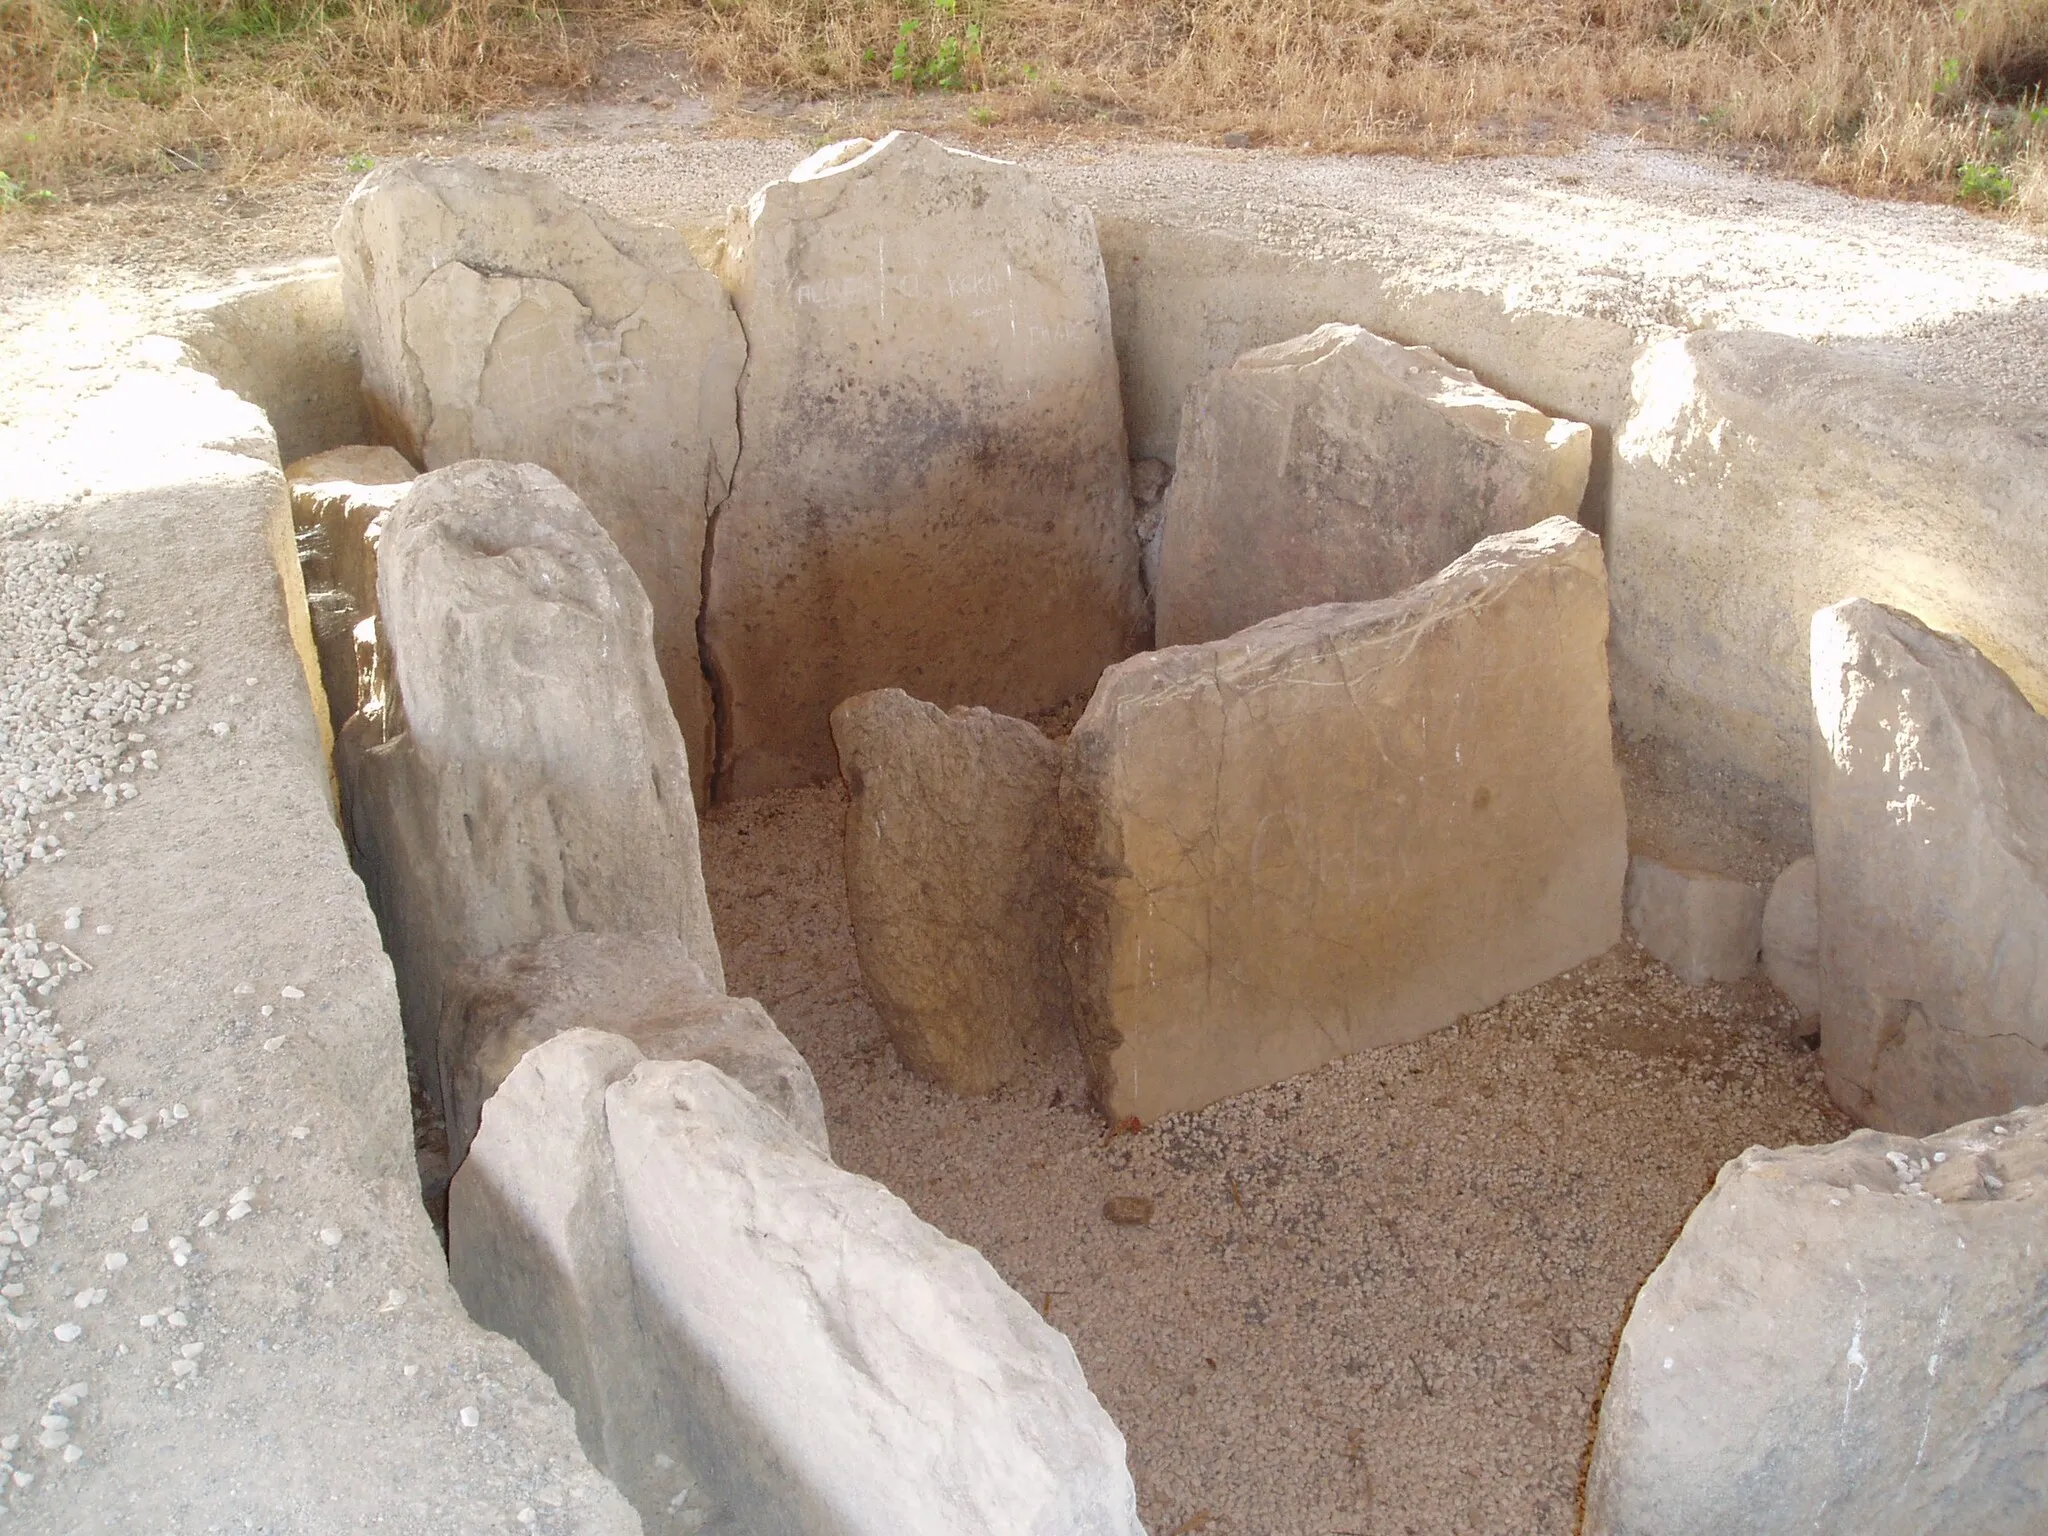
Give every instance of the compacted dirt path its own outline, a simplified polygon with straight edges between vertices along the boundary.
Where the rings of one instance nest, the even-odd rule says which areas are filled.
[[[1302,1077],[1114,1138],[1085,1104],[1078,1058],[1045,1064],[1033,1079],[986,1101],[959,1100],[907,1074],[862,991],[846,910],[840,849],[843,795],[833,787],[780,794],[714,810],[703,829],[706,874],[731,988],[760,998],[814,1067],[839,1161],[884,1182],[944,1232],[973,1245],[1073,1340],[1091,1383],[1127,1437],[1143,1515],[1154,1536],[1490,1536],[1563,1536],[1574,1529],[1581,1464],[1612,1345],[1635,1293],[1723,1162],[1748,1146],[1830,1141],[1850,1129],[1825,1098],[1814,1057],[1793,1040],[1786,1005],[1765,984],[1689,989],[1631,944],[1422,1042],[1358,1055]],[[1114,1195],[1150,1199],[1149,1224],[1117,1225],[1103,1211]]]

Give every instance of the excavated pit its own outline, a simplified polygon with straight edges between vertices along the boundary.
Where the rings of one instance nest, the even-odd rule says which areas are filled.
[[[701,818],[704,873],[731,992],[763,1003],[817,1076],[837,1162],[886,1185],[938,1229],[973,1246],[1074,1345],[1093,1388],[1126,1437],[1143,1520],[1154,1536],[1233,1531],[1309,1536],[1576,1530],[1594,1415],[1628,1306],[1722,1165],[1747,1148],[1833,1141],[1853,1126],[1831,1102],[1798,1011],[1764,980],[1689,987],[1627,938],[1608,953],[1413,1043],[1370,1051],[1119,1135],[1091,1107],[1080,1051],[1064,1052],[984,1100],[954,1097],[905,1070],[863,988],[848,915],[843,858],[844,793],[835,783],[716,803]],[[1807,846],[1804,811],[1765,776],[1695,760],[1663,738],[1617,736],[1632,850],[1764,884]],[[1607,355],[1546,390],[1547,363],[1493,313],[1467,334],[1439,313],[1414,331],[1509,392],[1594,419],[1598,441],[1581,520],[1605,527],[1631,354],[1603,333]],[[1119,334],[1132,452],[1168,456],[1174,397],[1202,364],[1139,283],[1113,281],[1165,238],[1134,219],[1105,230]],[[215,338],[219,374],[271,408],[287,458],[368,437],[337,384],[336,315],[315,304],[284,356],[251,361]],[[1243,304],[1267,333],[1354,310],[1274,271]],[[445,1238],[446,1141],[431,1093],[414,1093],[423,1190]],[[1061,736],[1083,699],[1034,720]]]

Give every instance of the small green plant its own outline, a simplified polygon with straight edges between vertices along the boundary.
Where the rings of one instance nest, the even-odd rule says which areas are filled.
[[[1992,162],[1980,161],[1963,162],[1959,172],[1960,195],[1967,201],[1986,202],[1994,206],[2001,206],[2015,196],[2015,185],[2009,173],[2002,167]]]
[[[368,173],[376,164],[374,157],[366,152],[357,151],[348,156],[345,162],[346,168],[350,173],[359,176]]]
[[[30,189],[22,182],[6,171],[0,171],[0,210],[8,210],[23,206],[35,206],[56,201],[56,193],[47,189]]]
[[[960,21],[958,0],[929,0],[929,11],[925,18],[906,18],[900,22],[890,68],[891,82],[910,91],[927,87],[955,92],[986,87],[983,25],[977,20]]]

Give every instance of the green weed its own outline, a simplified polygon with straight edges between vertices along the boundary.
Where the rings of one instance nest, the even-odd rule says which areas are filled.
[[[1959,169],[1959,191],[1965,201],[1985,202],[2000,207],[2015,195],[2015,184],[2009,173],[1996,163],[1981,161],[1966,161]]]

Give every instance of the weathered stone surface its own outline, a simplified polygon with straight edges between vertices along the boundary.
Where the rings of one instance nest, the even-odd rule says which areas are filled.
[[[746,450],[711,541],[705,639],[728,712],[720,791],[743,795],[829,777],[836,769],[829,711],[854,693],[894,685],[941,704],[977,703],[1022,717],[1089,690],[1102,668],[1142,644],[1145,621],[1107,294],[1090,214],[1051,197],[1017,166],[947,149],[912,133],[829,147],[756,196],[728,233],[724,269],[750,346],[740,403]]]
[[[1070,1345],[973,1250],[938,1233],[881,1185],[838,1169],[714,1068],[698,1062],[647,1063],[607,1093],[608,1122],[633,1258],[651,1336],[679,1377],[683,1416],[702,1438],[691,1448],[715,1490],[762,1529],[868,1536],[1040,1536],[1141,1536],[1122,1437],[1089,1390]]]
[[[1070,740],[1061,793],[1077,880],[1067,953],[1079,1030],[1100,1105],[1113,1117],[1151,1118],[1297,1073],[1354,1050],[1415,1038],[1609,948],[1619,937],[1627,853],[1623,806],[1608,722],[1605,579],[1598,538],[1562,518],[1486,540],[1430,581],[1393,599],[1290,613],[1213,643],[1137,656],[1107,673]]]
[[[1485,536],[1576,513],[1585,493],[1592,431],[1581,423],[1558,420],[1498,394],[1427,348],[1401,346],[1354,325],[1329,324],[1288,341],[1251,351],[1205,380],[1184,410],[1173,484],[1165,516],[1157,591],[1159,645],[1201,643],[1296,608],[1384,598],[1429,578]]]
[[[1764,908],[1761,933],[1763,967],[1770,980],[1810,1020],[1818,1017],[1820,1005],[1818,912],[1816,902],[1817,877],[1814,857],[1808,855],[1789,865],[1774,882]]]
[[[1823,1064],[1831,1092],[1848,1112],[1872,1125],[1911,1134],[2048,1100],[2048,725],[2003,673],[1965,640],[1933,632],[1905,613],[1855,598],[1815,614],[1812,621],[1812,698],[1818,725],[1813,780]]]
[[[669,1530],[676,1483],[696,1483],[685,1510],[705,1505],[715,1531],[734,1512],[747,1533],[797,1531],[824,1536],[1044,1536],[1141,1536],[1121,1437],[1089,1391],[1070,1346],[971,1249],[943,1237],[881,1186],[837,1168],[784,1121],[706,1062],[633,1062],[630,1042],[578,1029],[529,1051],[491,1101],[451,1196],[450,1273],[480,1319],[527,1342],[576,1408],[585,1443],[658,1530]]]
[[[395,966],[414,1060],[435,1063],[444,983],[456,966],[516,945],[572,931],[675,932],[717,989],[724,979],[703,886],[686,753],[655,668],[647,603],[631,570],[575,495],[540,467],[476,461],[425,474],[388,515],[379,555],[379,633],[394,698],[358,712],[342,734],[338,755],[353,842]]]
[[[1628,922],[1642,946],[1690,985],[1739,981],[1754,973],[1762,946],[1763,890],[1752,884],[1665,865],[1640,854],[1630,859],[1624,902]]]
[[[376,553],[383,514],[401,498],[417,472],[399,453],[387,447],[349,446],[299,460],[286,469],[301,568],[306,585],[311,623],[332,724],[337,733],[358,707],[355,628],[364,618],[375,613]]]
[[[2048,566],[2048,521],[2039,517],[2040,487],[2048,482],[2048,414],[2035,399],[1986,400],[1913,382],[1887,361],[1780,336],[1709,330],[1649,347],[1635,365],[1632,415],[1617,437],[1618,456],[1607,539],[1614,608],[1614,684],[1619,720],[1627,736],[1660,735],[1699,760],[1738,771],[1803,811],[1807,805],[1813,724],[1808,686],[1808,631],[1812,614],[1852,593],[1899,606],[1978,645],[2038,707],[2048,701],[2048,606],[2041,598]]]
[[[758,1002],[713,989],[681,940],[673,934],[583,934],[561,936],[508,949],[460,968],[447,984],[440,1036],[442,1094],[451,1165],[459,1165],[476,1133],[484,1104],[528,1051],[557,1035],[580,1027],[623,1037],[650,1059],[696,1059],[715,1065],[789,1122],[806,1139],[829,1156],[829,1144],[819,1091],[806,1063]]]
[[[846,822],[845,865],[849,910],[864,983],[904,1061],[923,1076],[964,1094],[988,1093],[1023,1070],[1028,1055],[1051,1048],[1069,1028],[1068,990],[1061,958],[1065,867],[1058,826],[1060,749],[1031,724],[977,708],[943,711],[893,688],[849,698],[831,713],[831,725],[850,798]]]
[[[726,492],[738,450],[736,393],[746,342],[718,281],[699,266],[677,231],[619,222],[535,176],[456,162],[407,160],[378,167],[352,193],[335,231],[348,310],[362,349],[365,392],[382,433],[430,469],[481,456],[537,463],[555,472],[580,495],[639,577],[653,607],[656,656],[703,791],[711,758],[713,715],[696,640],[707,517]]]
[[[1633,1304],[1602,1404],[1587,1493],[1586,1536],[1766,1536],[1791,1530],[1905,1536],[1947,1531],[2019,1536],[2037,1531],[2048,1500],[2048,1294],[2043,1290],[2044,1228],[2048,1228],[2048,1114],[2033,1109],[1999,1121],[1980,1120],[1920,1142],[1863,1131],[1830,1146],[1750,1151],[1729,1163]]]

